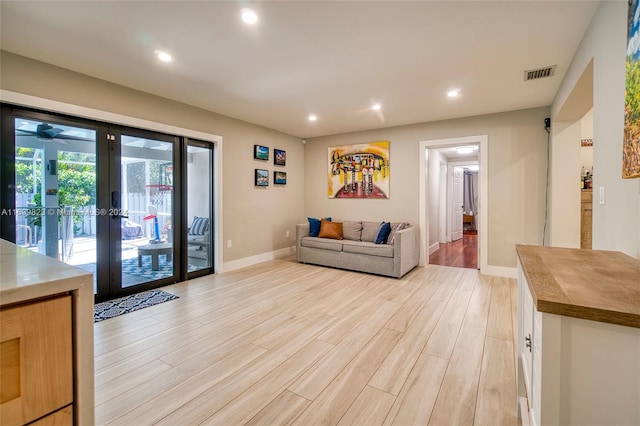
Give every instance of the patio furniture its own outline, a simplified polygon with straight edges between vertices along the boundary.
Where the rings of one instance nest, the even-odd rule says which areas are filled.
[[[152,271],[159,271],[159,255],[165,255],[165,259],[167,263],[172,262],[172,252],[173,248],[171,243],[160,243],[158,244],[150,244],[138,247],[138,266],[142,268],[142,256],[146,255],[150,255],[152,260]]]

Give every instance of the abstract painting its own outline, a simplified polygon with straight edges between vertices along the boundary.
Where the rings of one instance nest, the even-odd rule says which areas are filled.
[[[351,145],[328,148],[328,198],[389,199],[390,177],[389,141],[378,141],[369,143]]]

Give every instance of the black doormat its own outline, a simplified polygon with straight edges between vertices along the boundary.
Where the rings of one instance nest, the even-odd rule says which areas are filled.
[[[128,296],[99,303],[94,305],[94,322],[99,322],[114,317],[141,309],[145,308],[178,298],[179,297],[161,290],[150,290]]]

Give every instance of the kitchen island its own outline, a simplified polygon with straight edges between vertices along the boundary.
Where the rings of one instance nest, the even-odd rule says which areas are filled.
[[[85,271],[31,251],[0,239],[0,333],[2,368],[2,400],[0,404],[0,424],[12,425],[25,423],[67,425],[91,425],[95,424],[94,413],[93,276]]]
[[[517,350],[518,412],[523,424],[564,425],[640,424],[640,261],[620,252],[518,245],[518,335]]]

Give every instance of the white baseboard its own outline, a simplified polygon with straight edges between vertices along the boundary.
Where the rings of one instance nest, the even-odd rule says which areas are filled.
[[[501,277],[512,278],[517,278],[517,268],[488,265],[487,264],[487,268],[481,270],[482,275],[488,275]]]
[[[433,253],[439,249],[440,242],[437,242],[435,243],[429,247],[429,255],[433,254]]]
[[[285,248],[240,259],[223,263],[223,267],[222,272],[227,272],[258,264],[264,262],[278,258],[286,257],[295,253],[295,246],[291,246]]]

